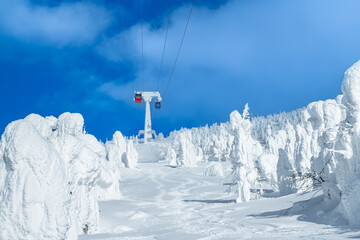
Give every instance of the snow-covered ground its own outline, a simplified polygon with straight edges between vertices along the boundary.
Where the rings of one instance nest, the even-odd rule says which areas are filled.
[[[162,239],[166,240],[205,239],[348,239],[360,237],[360,232],[351,231],[345,228],[323,224],[329,220],[323,218],[323,203],[321,193],[315,191],[304,194],[293,194],[282,197],[272,198],[269,192],[263,199],[242,203],[235,203],[236,195],[232,193],[228,194],[224,193],[228,189],[229,179],[222,179],[218,177],[208,177],[203,175],[209,163],[202,163],[195,167],[173,168],[162,162],[148,163],[140,163],[136,169],[121,169],[122,178],[121,185],[123,196],[122,200],[100,202],[100,218],[99,233],[92,235],[82,235],[79,239],[100,239],[104,240],[117,239]],[[225,175],[230,172],[230,164],[224,163]]]

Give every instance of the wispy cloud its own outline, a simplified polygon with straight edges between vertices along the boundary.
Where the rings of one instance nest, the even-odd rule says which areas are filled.
[[[90,44],[109,24],[111,20],[111,14],[103,8],[87,2],[73,3],[63,3],[58,6],[51,7],[35,5],[25,0],[13,0],[9,1],[0,1],[0,32],[21,40],[61,46],[72,44],[78,45],[83,44]]]

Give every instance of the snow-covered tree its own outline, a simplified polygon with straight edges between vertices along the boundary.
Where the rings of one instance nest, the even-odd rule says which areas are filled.
[[[256,149],[261,148],[256,140],[253,139],[251,135],[251,128],[252,124],[249,118],[249,108],[247,103],[241,116],[238,111],[232,112],[230,116],[230,123],[234,136],[234,140],[232,148],[231,158],[233,166],[234,172],[234,180],[237,184],[238,188],[238,195],[237,202],[243,202],[251,200],[251,192],[250,190],[251,186],[254,186],[257,179],[257,170],[255,166],[255,162],[257,158],[257,153]]]
[[[84,132],[84,118],[79,114],[64,113],[57,119],[53,117],[44,118],[35,114],[31,114],[24,119],[10,123],[1,137],[0,144],[0,239],[76,239],[79,233],[91,234],[97,230],[99,218],[98,199],[116,199],[121,197],[119,182],[120,177],[117,170],[121,160],[106,157],[111,156],[111,151],[107,152],[105,146],[93,136]],[[125,152],[128,164],[137,162],[137,154],[132,142],[126,142],[122,137],[121,133],[117,133],[114,138],[113,143]]]

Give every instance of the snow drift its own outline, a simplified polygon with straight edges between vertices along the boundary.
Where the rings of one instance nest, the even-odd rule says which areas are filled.
[[[108,148],[102,143],[98,142],[94,136],[85,133],[83,128],[84,120],[80,114],[63,113],[57,120],[54,116],[44,118],[38,115],[32,114],[24,119],[10,123],[1,138],[0,145],[0,239],[76,239],[79,233],[91,233],[96,231],[99,218],[98,199],[115,199],[121,197],[119,185],[120,175],[118,170],[125,158],[127,167],[135,167],[137,160],[137,154],[133,146],[133,141],[125,139],[118,131],[114,136],[114,140],[107,143]],[[116,158],[112,154],[113,148],[120,148],[125,157],[121,160]]]

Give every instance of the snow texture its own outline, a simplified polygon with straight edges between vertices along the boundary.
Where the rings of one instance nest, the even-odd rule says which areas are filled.
[[[76,239],[79,233],[89,234],[96,232],[99,220],[99,214],[98,199],[119,199],[121,195],[119,185],[120,175],[117,168],[124,165],[128,167],[135,167],[137,160],[137,154],[132,141],[124,138],[119,132],[115,132],[113,141],[103,144],[90,134],[86,134],[83,128],[84,120],[80,114],[63,113],[57,120],[54,116],[44,118],[33,113],[22,120],[15,121],[9,124],[1,138],[0,147],[0,239]],[[112,151],[122,152],[120,160],[114,156]]]

